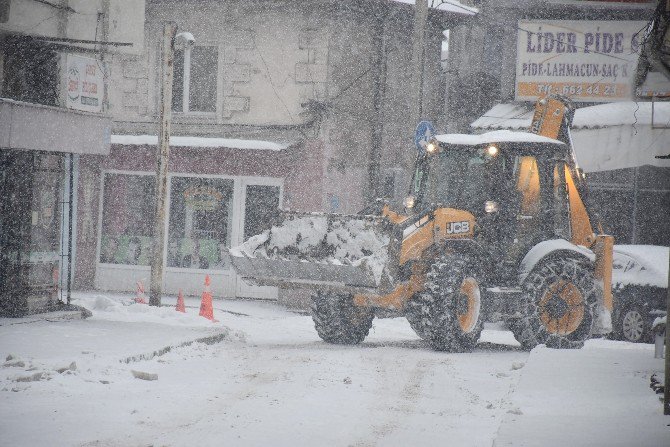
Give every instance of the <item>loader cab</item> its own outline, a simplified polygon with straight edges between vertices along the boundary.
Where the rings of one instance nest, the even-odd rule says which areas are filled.
[[[413,186],[418,208],[451,208],[467,211],[474,215],[476,220],[475,240],[487,249],[496,262],[518,263],[531,247],[540,241],[558,238],[571,240],[570,211],[565,172],[572,169],[570,163],[571,157],[568,146],[559,141],[523,132],[500,131],[482,135],[438,135],[439,149],[418,162]]]

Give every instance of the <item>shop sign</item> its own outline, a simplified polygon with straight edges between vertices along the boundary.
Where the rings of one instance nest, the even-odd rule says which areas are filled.
[[[103,81],[102,63],[96,59],[69,54],[68,53],[67,58],[66,83],[66,104],[68,108],[84,111],[93,112],[101,112],[104,86]]]
[[[192,187],[184,190],[184,199],[187,207],[195,210],[210,211],[214,211],[219,207],[223,200],[223,193],[212,187]]]
[[[633,81],[639,54],[640,32],[647,24],[643,21],[530,21],[520,20],[517,37],[516,92],[516,101],[533,101],[550,94],[566,95],[576,102],[607,102],[632,99]]]

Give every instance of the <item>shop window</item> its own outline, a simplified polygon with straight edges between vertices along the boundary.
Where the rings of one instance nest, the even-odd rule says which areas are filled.
[[[190,64],[185,65],[184,50],[175,52],[174,67],[173,96],[172,109],[177,112],[192,113],[202,112],[207,113],[216,113],[218,53],[215,46],[195,46],[190,51]],[[189,78],[188,91],[184,89],[184,78]]]
[[[104,263],[134,265],[150,265],[152,248],[155,207],[155,177],[150,175],[138,175],[107,173],[104,179],[102,228],[100,258],[100,262]]]
[[[252,236],[257,235],[270,228],[274,220],[279,209],[280,189],[278,186],[259,185],[248,185],[246,188],[245,211],[244,230],[244,241],[248,240]]]
[[[174,267],[204,269],[225,269],[230,267],[226,249],[231,246],[232,208],[234,181],[230,179],[199,178],[189,177],[173,177],[171,181],[170,200],[170,216],[168,242],[168,254],[167,267]]]
[[[31,242],[30,246],[31,252],[44,254],[48,253],[57,257],[60,243],[61,206],[60,206],[61,182],[63,171],[61,154],[40,154],[35,157],[34,164],[33,197],[31,211]]]

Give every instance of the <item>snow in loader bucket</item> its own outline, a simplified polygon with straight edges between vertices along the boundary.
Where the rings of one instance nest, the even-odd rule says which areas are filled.
[[[281,287],[332,288],[354,291],[375,291],[385,276],[388,281],[391,277],[387,268],[392,237],[393,227],[385,217],[377,216],[283,212],[280,217],[281,222],[261,234],[251,237],[247,242],[230,250],[232,264],[239,275],[257,285],[268,285]]]

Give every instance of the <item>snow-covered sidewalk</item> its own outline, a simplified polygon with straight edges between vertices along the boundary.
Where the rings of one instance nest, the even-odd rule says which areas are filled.
[[[663,369],[663,360],[653,359],[653,346],[592,339],[582,351],[558,351],[540,347],[529,353],[521,352],[510,333],[489,326],[473,354],[450,354],[434,352],[412,332],[404,318],[376,319],[370,335],[360,346],[337,346],[324,343],[315,334],[310,317],[285,310],[273,303],[248,301],[214,301],[215,324],[198,316],[199,299],[186,298],[187,314],[176,313],[172,307],[155,308],[131,303],[130,296],[94,293],[76,295],[76,303],[91,309],[94,316],[86,320],[0,319],[0,355],[15,357],[0,367],[0,444],[16,446],[128,446],[151,445],[188,446],[324,445],[343,446],[453,445],[464,446],[628,445],[651,446],[670,445],[670,418],[663,416],[659,398],[648,388],[650,375]],[[144,374],[150,381],[136,379],[132,372]],[[174,297],[163,301],[174,306]]]
[[[553,350],[540,346],[531,352],[511,402],[514,408],[505,417],[495,441],[495,446],[536,447],[593,446],[622,447],[657,447],[670,445],[670,417],[662,415],[662,408],[657,395],[651,392],[649,385],[652,371],[662,371],[663,365],[662,361],[653,357],[653,345],[597,340],[590,340],[582,350]]]

